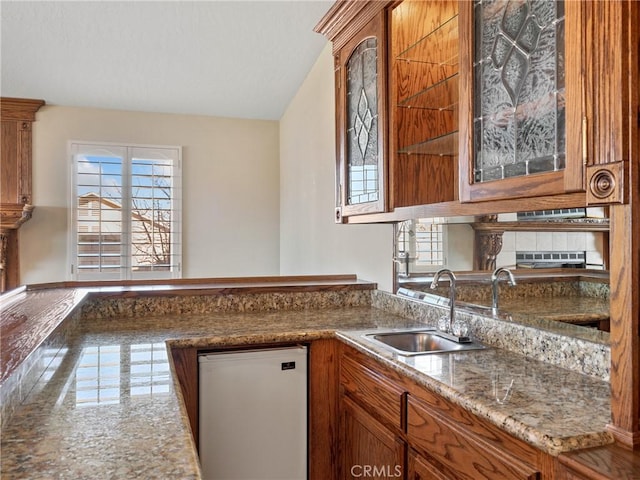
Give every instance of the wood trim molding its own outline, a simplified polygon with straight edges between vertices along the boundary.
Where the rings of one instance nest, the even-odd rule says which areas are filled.
[[[13,229],[17,229],[24,223],[31,218],[34,207],[33,205],[24,204],[2,204],[0,207],[0,229],[4,230]]]
[[[363,27],[381,11],[393,2],[388,1],[340,0],[335,3],[318,23],[315,27],[314,31],[323,35],[332,42],[334,55]]]
[[[628,162],[624,161],[610,163],[593,165],[587,167],[587,205],[599,205],[617,203],[627,203],[628,199]]]
[[[496,263],[497,255],[501,252],[503,245],[503,231],[497,230],[476,230],[474,233],[474,256],[473,260],[474,266],[474,270],[480,270],[493,271],[496,267]]]
[[[618,105],[616,111],[606,111],[611,117],[608,124],[599,126],[599,131],[610,135],[601,139],[602,154],[596,158],[623,159],[628,155],[629,171],[628,204],[614,204],[609,207],[611,221],[610,238],[610,274],[611,296],[610,304],[611,386],[612,395],[611,402],[612,421],[608,428],[619,444],[627,448],[637,449],[640,445],[640,299],[637,293],[640,281],[640,173],[640,94],[636,84],[640,76],[640,3],[632,0],[615,2],[593,2],[592,8],[601,7],[592,15],[599,19],[612,37],[601,49],[603,54],[602,60],[607,61],[606,49],[628,68],[611,73],[603,81],[616,82],[617,87],[611,86],[609,103]]]
[[[45,104],[45,100],[24,99],[20,98],[0,97],[0,114],[2,121],[35,121],[35,114]]]

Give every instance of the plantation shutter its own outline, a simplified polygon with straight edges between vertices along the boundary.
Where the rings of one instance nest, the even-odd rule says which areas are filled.
[[[133,146],[81,143],[71,143],[73,165],[73,232],[71,245],[73,277],[78,280],[99,280],[153,278],[180,278],[181,254],[181,153],[180,147]]]

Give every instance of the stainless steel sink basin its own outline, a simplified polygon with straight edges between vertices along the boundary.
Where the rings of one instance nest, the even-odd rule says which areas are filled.
[[[441,353],[483,349],[488,348],[477,342],[469,342],[459,343],[440,336],[436,330],[421,330],[419,331],[390,332],[380,333],[371,333],[364,335],[371,340],[401,355],[419,355],[433,353]]]

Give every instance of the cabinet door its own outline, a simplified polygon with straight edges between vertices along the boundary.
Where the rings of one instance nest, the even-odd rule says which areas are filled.
[[[359,31],[336,55],[336,88],[337,142],[338,146],[337,159],[337,185],[338,183],[336,221],[340,221],[343,216],[380,212],[384,212],[386,208],[386,131],[387,127],[386,114],[386,25],[384,12],[380,12]]]
[[[587,133],[585,81],[583,77],[584,2],[540,0],[513,3],[505,0],[494,2],[460,2],[460,196],[462,201],[476,201],[543,196],[584,190],[583,164],[587,163]]]
[[[340,459],[339,478],[344,480],[358,478],[382,479],[403,478],[405,470],[404,465],[405,444],[402,440],[394,435],[355,403],[345,396],[341,398]]]

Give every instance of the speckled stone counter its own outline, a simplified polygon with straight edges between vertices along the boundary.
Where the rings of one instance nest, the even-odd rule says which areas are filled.
[[[407,359],[374,348],[359,333],[372,328],[403,328],[432,323],[442,311],[375,291],[357,293],[346,291],[341,297],[329,292],[315,298],[323,308],[308,308],[313,298],[268,293],[259,298],[250,297],[248,303],[233,299],[233,295],[200,301],[160,302],[151,309],[146,299],[120,305],[113,297],[83,304],[83,316],[76,310],[51,334],[57,339],[41,348],[41,373],[30,383],[21,382],[21,399],[2,428],[1,473],[2,479],[101,478],[200,478],[198,461],[179,388],[166,346],[203,347],[275,343],[306,342],[335,336],[401,372],[423,385],[550,454],[613,442],[604,427],[610,420],[609,383],[592,376],[584,375],[498,348],[464,353],[432,355]],[[498,342],[503,331],[494,331],[495,326],[470,317],[471,325],[480,340]],[[156,314],[158,304],[180,309]],[[188,314],[182,309],[202,305],[198,314]],[[338,307],[335,303],[346,302],[350,306]],[[508,395],[504,387],[514,383]]]
[[[608,383],[546,364],[497,348],[434,355],[408,356],[398,355],[367,340],[365,336],[370,330],[356,331],[339,331],[338,337],[359,350],[412,379],[416,382],[465,408],[477,415],[488,420],[514,436],[554,456],[562,452],[611,443],[613,438],[604,431],[604,426],[610,422],[610,393]]]
[[[82,479],[109,478],[200,478],[198,461],[176,379],[171,371],[165,342],[178,346],[219,346],[308,341],[331,337],[338,328],[361,328],[376,325],[414,325],[416,323],[370,307],[355,307],[351,309],[338,309],[242,313],[216,313],[204,315],[148,317],[139,319],[83,320],[68,344],[51,358],[47,369],[2,430],[1,471],[3,479],[44,479],[59,478]]]

